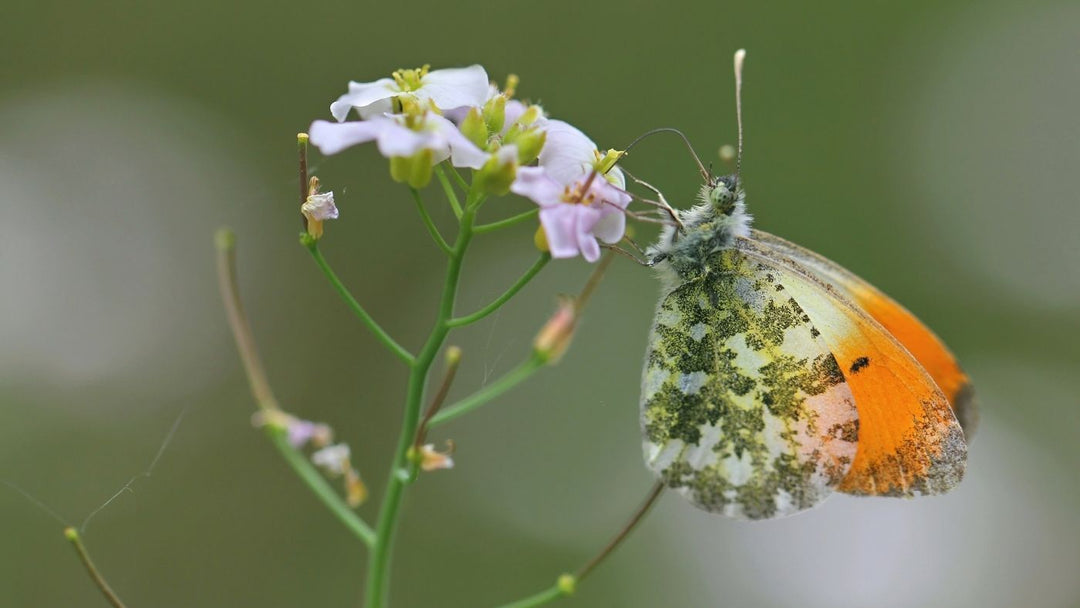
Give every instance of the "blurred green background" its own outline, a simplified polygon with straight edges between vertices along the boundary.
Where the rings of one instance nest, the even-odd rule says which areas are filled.
[[[84,536],[103,571],[132,608],[210,606],[356,606],[361,593],[364,553],[299,483],[248,418],[254,409],[219,304],[213,272],[212,232],[223,223],[236,228],[244,297],[279,399],[294,413],[334,425],[377,495],[397,432],[405,373],[347,312],[299,245],[293,134],[322,117],[350,79],[372,80],[400,67],[484,64],[494,79],[520,74],[519,94],[582,128],[603,147],[619,147],[653,126],[681,127],[708,160],[735,135],[730,53],[747,47],[745,181],[757,225],[839,260],[903,301],[950,343],[974,379],[985,411],[963,485],[947,496],[906,501],[835,497],[816,510],[784,520],[747,524],[701,513],[672,494],[566,606],[1080,606],[1079,442],[1080,216],[1074,177],[1080,158],[1080,5],[1074,2],[736,3],[696,2],[546,3],[162,2],[4,0],[0,27],[0,474],[76,524],[148,466],[180,411],[186,414],[154,471],[94,517]],[[457,469],[424,477],[408,494],[394,570],[395,606],[488,607],[537,591],[587,559],[621,523],[652,482],[641,461],[637,405],[641,357],[658,287],[651,273],[621,259],[613,266],[564,362],[521,389],[433,435],[457,441]],[[328,226],[322,250],[358,296],[407,346],[420,343],[432,317],[443,266],[403,188],[390,183],[385,161],[368,147],[317,162],[318,175],[336,192],[342,219]],[[61,534],[61,524],[15,492],[0,486],[0,606],[104,606]],[[560,292],[576,292],[590,269],[579,260],[554,263],[500,314],[451,338],[466,352],[454,397],[473,391],[522,359]],[[533,261],[532,226],[478,238],[467,265],[459,309],[469,311],[489,300]],[[684,206],[699,186],[693,165],[676,141],[657,137],[636,149],[625,165]],[[509,198],[487,204],[489,218],[529,208],[525,201]],[[428,202],[446,228],[451,217],[432,188]],[[361,509],[372,521],[377,499]]]

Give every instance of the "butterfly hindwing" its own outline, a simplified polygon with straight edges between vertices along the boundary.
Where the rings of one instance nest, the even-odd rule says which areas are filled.
[[[642,417],[647,465],[673,487],[701,508],[731,516],[759,519],[789,514],[813,506],[825,498],[843,481],[855,458],[859,424],[853,396],[837,362],[800,305],[780,286],[776,272],[758,268],[739,252],[730,248],[709,255],[710,270],[697,279],[681,283],[661,299],[650,336],[643,379]]]
[[[826,282],[821,281],[797,262],[749,239],[737,239],[736,248],[755,262],[756,267],[772,269],[785,289],[804,309],[837,361],[854,398],[859,418],[858,448],[854,462],[838,490],[852,494],[905,496],[942,493],[956,485],[962,477],[966,460],[966,445],[963,432],[945,396],[921,365],[886,329]]]
[[[976,425],[978,414],[971,383],[953,355],[941,340],[932,331],[901,305],[863,279],[827,258],[781,238],[759,230],[752,230],[750,238],[778,254],[794,260],[805,270],[843,294],[877,321],[905,347],[926,370],[947,397],[969,441]]]

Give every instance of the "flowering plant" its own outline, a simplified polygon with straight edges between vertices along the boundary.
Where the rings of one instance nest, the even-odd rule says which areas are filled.
[[[429,432],[490,402],[559,360],[570,344],[580,315],[614,253],[637,257],[618,245],[623,243],[641,252],[627,236],[627,216],[655,222],[665,208],[642,213],[627,210],[633,198],[660,205],[627,192],[625,171],[618,166],[625,152],[600,148],[576,126],[549,117],[541,106],[516,99],[518,79],[511,75],[502,88],[490,83],[485,69],[477,65],[464,68],[400,70],[373,82],[350,82],[347,91],[329,106],[333,120],[316,120],[299,136],[300,212],[306,227],[299,240],[346,304],[386,349],[409,369],[403,419],[391,467],[381,491],[371,492],[347,444],[336,442],[330,425],[300,419],[289,413],[275,399],[264,373],[241,302],[235,274],[234,237],[226,229],[218,233],[219,275],[225,306],[258,409],[253,419],[310,489],[370,552],[364,594],[367,608],[388,606],[389,564],[404,493],[423,474],[453,468],[452,441],[442,449],[428,439]],[[319,247],[331,220],[348,221],[349,208],[340,213],[333,193],[308,172],[308,148],[311,144],[327,157],[372,141],[388,162],[390,178],[407,186],[432,241],[446,254],[446,276],[437,314],[428,337],[418,351],[400,344],[372,318],[335,274]],[[444,346],[451,331],[480,321],[506,304],[553,259],[579,257],[597,266],[578,296],[563,298],[551,318],[541,327],[525,360],[501,378],[455,404],[443,404],[463,355],[459,347]],[[469,314],[456,313],[458,278],[472,238],[533,221],[537,222],[531,245],[539,250],[537,261],[489,305]],[[661,492],[659,483],[629,523],[594,559],[574,573],[560,575],[549,589],[507,605],[517,607],[539,606],[569,594],[617,546]],[[438,184],[458,224],[456,238],[446,239],[422,200],[433,180]],[[519,215],[483,223],[478,220],[488,198],[514,193],[537,206]],[[371,493],[381,500],[377,523],[370,525],[354,511]],[[440,352],[444,362],[444,374],[431,395],[427,389]],[[107,587],[94,568],[88,568],[104,591]],[[329,480],[342,480],[340,490]],[[121,605],[111,591],[106,597]]]

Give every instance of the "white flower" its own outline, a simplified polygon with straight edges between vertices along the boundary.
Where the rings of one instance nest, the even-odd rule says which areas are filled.
[[[310,195],[301,207],[301,212],[311,220],[320,221],[324,221],[330,219],[337,219],[340,213],[335,205],[333,191],[323,193],[318,193]]]
[[[314,121],[309,130],[310,142],[326,155],[332,155],[357,144],[375,141],[381,154],[386,157],[412,157],[424,150],[431,150],[433,164],[449,158],[454,166],[480,169],[486,161],[489,155],[467,139],[451,121],[429,110],[417,115],[387,115],[375,116],[368,120],[337,123],[320,120]]]
[[[438,109],[444,111],[467,106],[478,106],[484,103],[489,91],[488,75],[482,66],[474,65],[468,67],[428,71],[428,66],[414,70],[399,70],[393,73],[393,77],[366,83],[349,82],[348,92],[329,106],[332,116],[339,122],[345,121],[351,108],[356,108],[362,119],[392,111],[392,98],[406,96],[413,98],[425,106],[430,102]]]
[[[350,450],[347,444],[341,443],[328,446],[317,451],[311,455],[311,459],[314,464],[324,469],[328,474],[336,476],[345,474],[352,470],[350,459]]]
[[[323,235],[323,221],[331,219],[338,219],[339,213],[335,204],[333,192],[318,193],[319,183],[317,178],[312,176],[309,190],[310,194],[301,206],[301,213],[305,218],[308,234],[316,240],[321,239]]]
[[[561,120],[547,120],[543,127],[546,134],[546,142],[539,156],[539,164],[558,182],[567,184],[595,169],[599,170],[607,180],[619,188],[625,190],[625,179],[621,171],[613,165],[619,155],[616,151],[610,150],[603,155],[591,139],[575,127]]]

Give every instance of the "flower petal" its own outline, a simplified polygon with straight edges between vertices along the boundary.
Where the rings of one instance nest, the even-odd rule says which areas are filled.
[[[333,192],[329,192],[309,195],[306,200],[301,206],[301,212],[311,219],[318,221],[325,221],[331,219],[337,219],[339,216],[339,211],[335,204]]]
[[[592,232],[597,238],[606,243],[611,244],[616,243],[622,239],[625,233],[626,221],[626,217],[624,213],[609,207],[607,212],[604,212],[602,216],[594,226]]]
[[[561,120],[548,120],[545,126],[546,142],[539,156],[539,165],[545,168],[554,179],[563,184],[569,184],[591,171],[596,159],[597,148],[594,142],[578,129]]]
[[[458,106],[460,107],[444,110],[442,114],[456,124],[460,124],[462,120],[466,117],[471,106]],[[488,90],[484,99],[480,105],[483,106],[487,101],[501,93],[493,83],[488,83]]]
[[[591,190],[604,204],[613,205],[621,209],[626,209],[631,201],[630,195],[604,180],[596,179],[591,186]]]
[[[449,147],[451,162],[456,167],[466,167],[474,169],[480,169],[488,159],[489,155],[466,138],[452,122],[441,116],[430,114],[426,117],[428,127],[444,139]]]
[[[437,152],[446,152],[445,142],[434,133],[413,131],[394,120],[387,119],[382,121],[384,125],[379,134],[377,142],[380,153],[386,157],[410,157],[424,149],[431,149]],[[374,120],[365,122],[374,122]]]
[[[332,155],[352,146],[374,140],[379,136],[387,121],[358,121],[343,123],[333,123],[322,120],[317,120],[312,123],[308,131],[311,144],[316,146],[323,155]]]
[[[530,199],[543,207],[562,205],[561,198],[564,191],[564,186],[556,182],[548,176],[544,169],[537,167],[520,167],[517,172],[517,176],[511,187],[512,192]]]
[[[569,258],[577,256],[579,252],[577,235],[578,213],[584,206],[562,203],[542,208],[539,215],[544,231],[550,253],[555,258]]]
[[[616,166],[610,169],[605,175],[608,181],[613,185],[622,190],[626,190],[626,184],[623,172]]]
[[[574,236],[577,246],[585,260],[591,263],[600,258],[600,247],[594,234],[594,230],[602,215],[601,210],[590,206],[576,205],[581,208],[578,210]]]
[[[481,106],[488,96],[490,83],[484,68],[478,64],[467,67],[435,70],[425,75],[421,80],[421,87],[414,92],[418,98],[425,100],[430,99],[440,110],[448,110],[466,106]]]
[[[384,78],[373,82],[366,83],[350,82],[348,86],[348,92],[338,98],[330,107],[332,116],[339,122],[344,122],[351,108],[364,108],[381,100],[386,100],[398,94],[397,86],[394,80],[390,78]],[[389,111],[389,103],[382,111]]]

